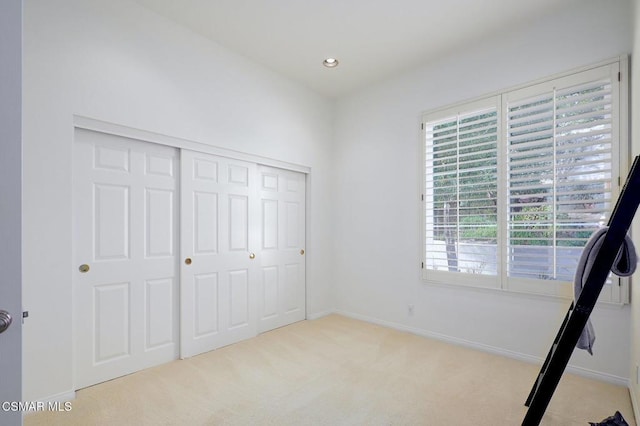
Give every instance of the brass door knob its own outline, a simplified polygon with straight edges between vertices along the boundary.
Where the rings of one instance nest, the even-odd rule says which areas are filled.
[[[83,264],[79,266],[79,270],[81,273],[85,273],[89,271],[90,270],[90,266],[87,264]]]
[[[249,256],[250,259],[254,259],[256,257],[254,253],[250,253]]]
[[[300,255],[304,255],[305,254],[305,250],[303,249],[300,250]]]
[[[185,260],[185,264],[188,265],[190,265],[192,263],[192,259],[190,258],[186,258]]]

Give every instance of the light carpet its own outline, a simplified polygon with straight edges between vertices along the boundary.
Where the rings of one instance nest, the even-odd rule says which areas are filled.
[[[78,391],[70,412],[38,412],[25,416],[25,426],[88,425],[420,425],[474,426],[520,425],[526,410],[523,403],[538,372],[539,366],[429,339],[337,315],[331,315],[317,320],[301,322],[266,333],[252,339],[185,360],[181,360],[146,370]],[[625,388],[565,373],[543,420],[543,425],[588,425],[588,421],[599,421],[619,410],[631,426],[635,426],[629,394]]]

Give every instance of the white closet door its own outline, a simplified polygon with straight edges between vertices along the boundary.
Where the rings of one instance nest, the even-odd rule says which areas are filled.
[[[177,191],[178,153],[175,149],[107,134],[78,129],[75,133],[74,158],[74,304],[76,388],[81,388],[175,359],[178,355],[178,259],[177,255],[178,211]]]
[[[263,332],[302,320],[306,318],[305,298],[305,174],[264,166],[258,166],[261,222],[259,261],[261,270],[258,294],[258,331]]]
[[[188,357],[255,336],[256,332],[256,301],[255,296],[258,265],[255,254],[258,224],[257,199],[254,186],[257,165],[182,149],[181,156],[181,327],[181,357]]]

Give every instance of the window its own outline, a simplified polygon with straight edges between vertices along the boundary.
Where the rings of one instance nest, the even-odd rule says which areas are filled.
[[[425,128],[425,153],[427,170],[425,184],[426,228],[426,269],[430,270],[496,276],[498,272],[497,243],[498,146],[499,98],[493,98],[470,105],[465,111],[447,114],[445,118],[428,122]]]
[[[606,224],[619,190],[619,164],[627,164],[627,140],[620,130],[626,127],[626,121],[618,77],[620,62],[610,64],[513,90],[491,97],[426,114],[423,121],[425,162],[424,199],[424,237],[423,276],[428,281],[460,284],[526,292],[571,296],[573,276],[583,247],[595,229]],[[627,302],[627,284],[616,277],[609,279],[600,299],[615,302]]]

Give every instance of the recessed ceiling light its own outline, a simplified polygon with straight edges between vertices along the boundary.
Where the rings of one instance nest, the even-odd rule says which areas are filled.
[[[323,62],[323,64],[325,67],[332,68],[336,67],[339,63],[339,62],[337,59],[333,58],[326,58]]]

